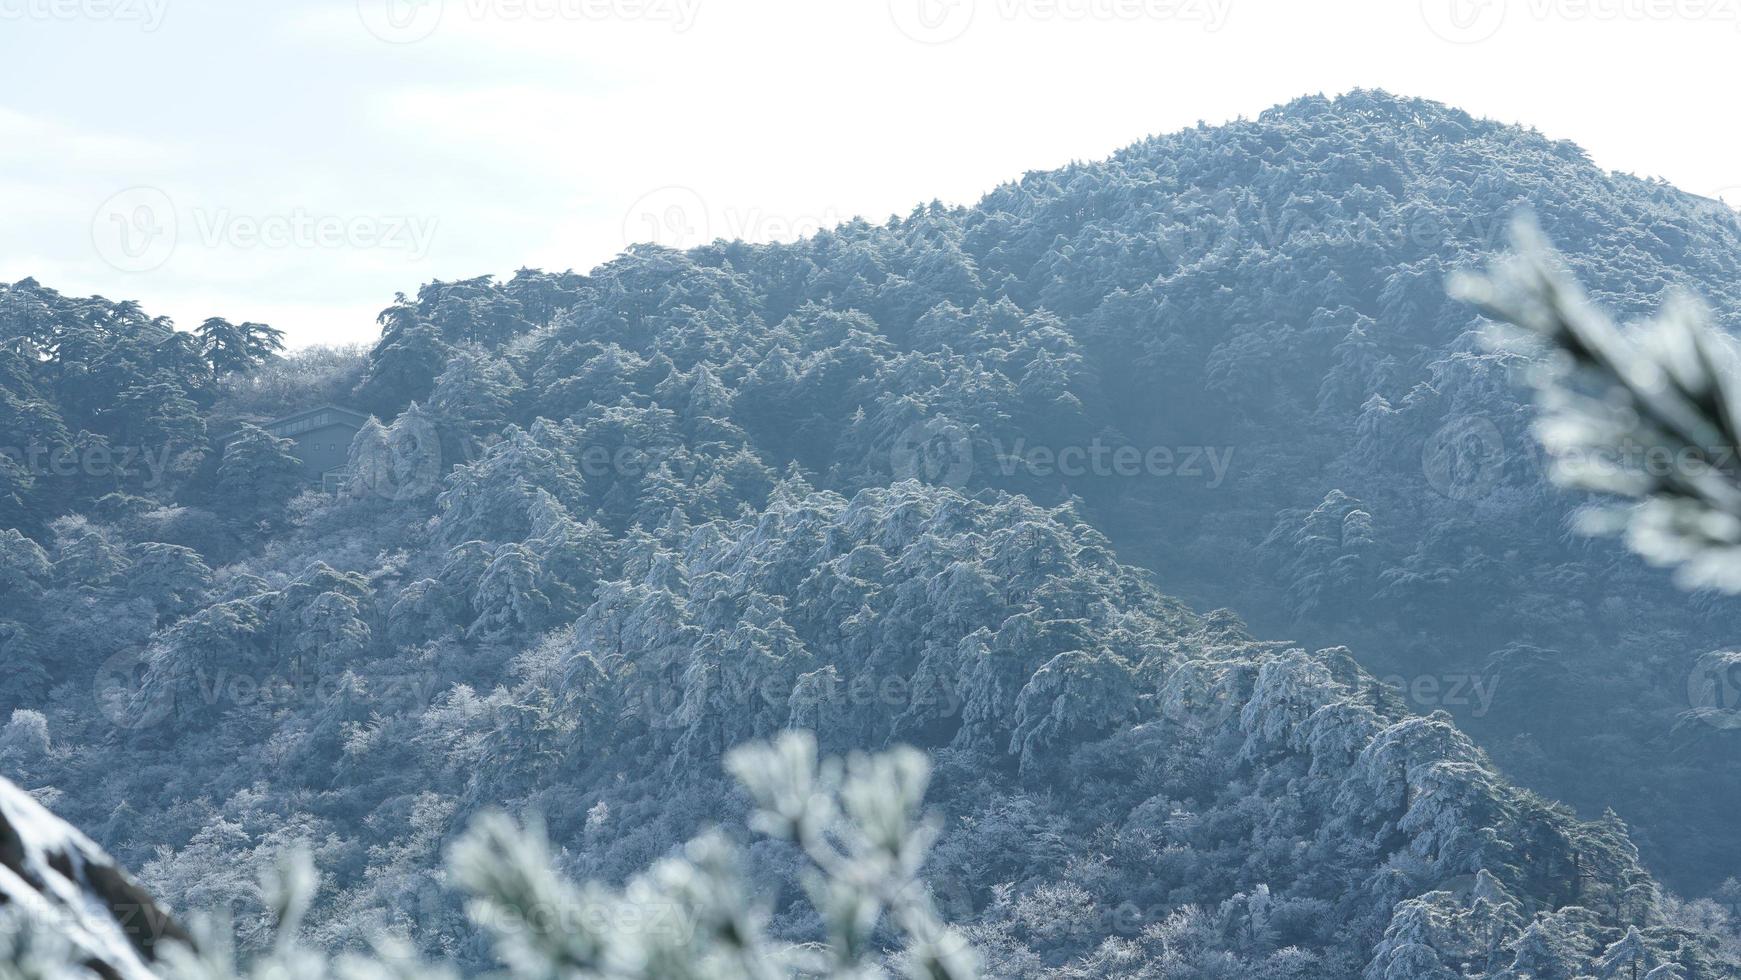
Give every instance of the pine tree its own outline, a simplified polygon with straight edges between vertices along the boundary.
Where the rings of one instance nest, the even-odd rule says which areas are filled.
[[[218,376],[249,372],[272,359],[284,348],[282,331],[260,323],[246,322],[238,325],[221,318],[213,317],[203,322],[196,332],[203,355]]]
[[[286,501],[303,486],[302,463],[293,453],[294,445],[291,440],[278,438],[256,426],[244,423],[226,447],[218,472],[218,506],[225,513],[248,520],[270,520],[280,513]]]

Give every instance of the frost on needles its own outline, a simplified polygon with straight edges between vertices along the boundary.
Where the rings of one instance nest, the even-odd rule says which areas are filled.
[[[521,825],[499,810],[483,814],[450,848],[447,873],[469,896],[467,913],[492,939],[497,957],[513,980],[766,980],[797,976],[843,980],[889,976],[886,966],[916,980],[971,980],[978,975],[976,957],[961,934],[940,920],[919,874],[938,828],[921,813],[931,765],[923,753],[910,748],[819,761],[814,735],[796,731],[731,751],[726,763],[753,802],[752,826],[771,838],[796,843],[811,864],[802,874],[804,890],[827,928],[826,942],[792,945],[771,941],[764,928],[770,908],[745,885],[739,848],[722,831],[707,832],[617,889],[593,882],[578,886],[554,871],[554,857],[540,827]],[[207,915],[197,922],[194,943],[166,942],[154,967],[165,980],[455,980],[454,969],[422,961],[402,940],[380,936],[372,955],[342,954],[334,959],[299,940],[299,929],[319,887],[319,876],[306,846],[288,847],[262,876],[259,892],[276,928],[267,950],[239,962],[230,922]],[[104,975],[109,962],[86,956],[10,900],[0,905],[0,980],[47,980]],[[896,954],[886,955],[885,933],[903,939]]]
[[[1580,523],[1588,532],[1622,534],[1631,549],[1655,565],[1676,567],[1683,586],[1741,593],[1741,373],[1732,343],[1712,328],[1709,309],[1691,296],[1677,295],[1653,321],[1621,328],[1590,303],[1532,220],[1522,219],[1513,227],[1514,252],[1494,263],[1486,276],[1461,275],[1452,280],[1452,291],[1513,328],[1492,330],[1488,339],[1493,348],[1540,354],[1526,371],[1540,411],[1535,430],[1551,460],[1550,474],[1561,485],[1623,498],[1630,502],[1586,509]]]

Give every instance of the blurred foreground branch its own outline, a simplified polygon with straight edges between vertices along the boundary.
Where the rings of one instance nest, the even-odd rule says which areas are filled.
[[[1654,320],[1621,328],[1592,306],[1534,223],[1524,218],[1513,227],[1513,251],[1492,264],[1485,275],[1454,277],[1451,292],[1509,326],[1490,332],[1491,347],[1538,354],[1528,375],[1540,413],[1535,430],[1551,461],[1550,475],[1558,484],[1626,499],[1623,503],[1593,506],[1580,514],[1580,527],[1588,533],[1620,534],[1631,549],[1655,565],[1677,568],[1677,580],[1685,587],[1741,592],[1741,402],[1741,377],[1730,341],[1713,329],[1708,309],[1688,295],[1674,298]]]

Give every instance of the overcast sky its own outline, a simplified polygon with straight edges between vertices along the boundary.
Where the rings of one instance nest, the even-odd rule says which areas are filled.
[[[288,330],[292,344],[372,342],[378,309],[429,279],[508,274],[521,265],[588,270],[634,240],[686,246],[716,236],[782,240],[858,215],[877,220],[932,198],[963,204],[1020,173],[1103,156],[1148,134],[1251,115],[1301,95],[1370,87],[1432,98],[1583,144],[1600,164],[1741,203],[1737,108],[1738,0],[669,0],[0,0],[0,279],[33,276],[63,292],[135,299],[189,329],[208,315],[265,321]]]

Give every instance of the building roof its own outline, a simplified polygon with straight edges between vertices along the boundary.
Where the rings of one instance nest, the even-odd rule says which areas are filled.
[[[338,417],[333,424],[348,424],[360,429],[367,420],[370,415],[330,403],[326,403],[277,418],[258,423],[258,427],[270,432],[287,427],[324,412],[332,413]],[[223,437],[225,446],[238,436],[239,432],[233,432]]]
[[[289,415],[274,419],[262,424],[262,428],[270,428],[289,424],[322,412],[333,412],[346,417],[360,428],[369,416],[365,413],[360,412],[331,403],[326,403]]]

